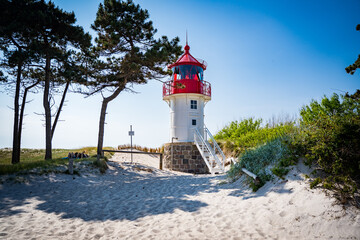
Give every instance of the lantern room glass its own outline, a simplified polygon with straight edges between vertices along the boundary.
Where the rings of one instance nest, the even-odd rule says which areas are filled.
[[[172,78],[173,80],[190,79],[198,80],[202,81],[203,79],[203,70],[201,67],[194,65],[181,65],[172,68],[173,73]]]

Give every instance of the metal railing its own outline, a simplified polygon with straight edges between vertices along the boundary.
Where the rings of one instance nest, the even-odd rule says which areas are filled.
[[[197,93],[205,95],[211,97],[211,85],[209,82],[205,81],[201,81],[190,79],[182,79],[180,80],[171,80],[163,83],[163,97],[168,96],[173,94],[184,93]]]
[[[202,130],[204,130],[204,139],[198,129],[195,129],[194,134],[194,141],[200,152],[211,173],[213,173],[215,167],[216,169],[216,164],[223,173],[225,170],[224,165],[225,167],[225,157],[215,140],[212,136],[209,130],[206,127]],[[209,153],[215,162],[213,163],[216,163],[214,167],[212,163],[209,162],[205,155],[205,150]],[[207,140],[207,135],[209,135],[209,137],[213,139],[214,145],[214,149]],[[218,151],[218,152],[222,154],[222,159],[223,161],[221,162],[216,153],[216,147]]]
[[[206,126],[205,128],[204,126],[204,136],[207,143],[207,134],[210,138],[213,144],[214,153],[216,154],[216,150],[218,150],[217,152],[221,155],[222,161],[221,160],[223,169],[225,166],[226,157],[225,156],[223,152],[219,146],[211,133]]]
[[[210,173],[212,173],[213,164],[210,163],[205,154],[205,150],[208,150],[206,151],[210,152],[207,145],[205,143],[204,145],[204,140],[201,135],[197,128],[196,130],[195,128],[194,135],[194,140],[195,144],[197,147],[205,163],[209,169]]]

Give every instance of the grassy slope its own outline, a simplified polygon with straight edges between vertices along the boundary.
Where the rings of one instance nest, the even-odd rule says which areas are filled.
[[[90,158],[80,159],[75,160],[80,161],[86,160],[87,161],[91,161],[96,159],[96,147],[87,147],[79,149],[53,149],[53,160],[44,160],[45,153],[45,149],[22,149],[20,163],[13,165],[11,163],[11,159],[12,151],[8,149],[0,149],[0,174],[7,174],[32,169],[38,167],[49,167],[53,166],[64,165],[68,163],[68,159],[62,159],[67,157],[69,152],[84,152],[90,156]],[[105,153],[105,157],[111,157],[113,153]],[[108,147],[106,149],[113,149]]]

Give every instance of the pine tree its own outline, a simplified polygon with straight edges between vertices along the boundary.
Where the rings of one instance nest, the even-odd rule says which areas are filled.
[[[167,37],[163,36],[159,39],[155,39],[154,35],[157,31],[150,20],[148,11],[135,4],[130,0],[126,1],[116,0],[104,0],[104,3],[99,5],[96,19],[92,27],[97,33],[95,53],[98,55],[98,60],[93,63],[93,70],[96,69],[91,81],[89,83],[91,87],[89,95],[101,92],[103,97],[99,123],[98,144],[97,149],[98,159],[102,154],[106,111],[108,103],[113,100],[125,89],[130,89],[135,84],[144,84],[151,79],[160,79],[170,72],[164,70],[165,65],[175,60],[181,54],[181,48],[178,44],[179,40],[177,37],[169,41]],[[106,91],[110,92],[110,95],[106,97],[102,94]]]
[[[76,21],[74,13],[68,13],[58,8],[51,2],[46,2],[43,0],[1,0],[0,3],[1,14],[0,19],[0,40],[1,46],[7,65],[10,69],[16,66],[17,70],[16,77],[16,83],[14,103],[14,122],[13,163],[19,162],[19,157],[16,152],[20,152],[20,139],[19,135],[21,127],[19,119],[19,101],[21,78],[24,68],[26,64],[37,71],[37,73],[42,72],[43,76],[40,79],[44,87],[43,102],[45,113],[46,148],[45,159],[52,159],[52,138],[62,105],[61,103],[58,109],[58,113],[53,126],[51,120],[52,119],[50,101],[52,88],[62,84],[66,84],[62,100],[63,104],[68,87],[70,79],[64,78],[70,74],[63,71],[74,72],[77,68],[76,64],[69,64],[76,55],[90,47],[91,36],[84,32],[82,27],[74,25]]]
[[[34,34],[31,28],[31,21],[28,12],[34,2],[35,1],[29,0],[27,1],[21,0],[8,1],[2,0],[0,2],[0,48],[2,55],[1,68],[6,71],[8,75],[6,85],[15,85],[14,94],[14,113],[13,140],[12,164],[20,163],[20,155],[21,133],[23,115],[20,111],[21,86],[23,82],[22,74],[25,67],[37,58],[36,53],[33,51],[35,46],[32,40]],[[24,100],[21,109],[22,113],[26,102]],[[14,78],[8,78],[13,75],[16,80],[11,80]],[[26,96],[22,98],[26,100]],[[0,73],[5,77],[4,76],[3,72]]]
[[[359,55],[357,60],[352,64],[345,68],[346,72],[351,74],[352,76],[355,73],[356,69],[360,68],[360,55]],[[356,30],[359,31],[360,31],[360,25],[359,23],[356,27]]]
[[[52,129],[50,100],[51,94],[51,76],[52,68],[66,62],[74,51],[74,49],[80,49],[90,45],[90,35],[84,33],[83,28],[79,26],[75,26],[76,19],[74,13],[69,13],[62,10],[57,7],[51,2],[45,3],[44,1],[40,1],[34,13],[34,17],[32,21],[34,25],[34,29],[38,34],[36,40],[38,46],[37,50],[42,58],[45,75],[44,80],[43,104],[45,112],[45,128],[46,144],[45,159],[52,159]]]

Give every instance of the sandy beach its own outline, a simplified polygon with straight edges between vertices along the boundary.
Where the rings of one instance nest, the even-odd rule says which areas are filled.
[[[278,180],[268,183],[254,194],[246,185],[243,178],[231,184],[219,184],[225,179],[225,175],[191,175],[157,169],[158,158],[156,156],[134,155],[134,159],[138,164],[134,166],[129,164],[129,154],[114,154],[109,164],[110,168],[104,176],[94,171],[81,172],[81,176],[72,176],[63,174],[35,175],[24,175],[21,182],[3,179],[0,188],[0,239],[360,239],[360,210],[350,207],[345,209],[319,189],[309,189],[309,185],[303,174],[307,173],[309,169],[300,163],[291,170],[285,180]]]

